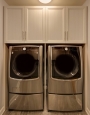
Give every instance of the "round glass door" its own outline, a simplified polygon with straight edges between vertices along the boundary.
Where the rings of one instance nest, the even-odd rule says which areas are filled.
[[[13,63],[11,64],[13,64],[12,67],[13,70],[15,74],[21,77],[27,77],[33,74],[36,68],[36,61],[32,55],[28,54],[19,54],[21,55],[17,55],[14,59]]]
[[[78,62],[75,56],[74,56],[70,54],[62,54],[60,55],[56,58],[54,67],[56,72],[61,76],[65,78],[69,78],[74,76],[78,71]]]

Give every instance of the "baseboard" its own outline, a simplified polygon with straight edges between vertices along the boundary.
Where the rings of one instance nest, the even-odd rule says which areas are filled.
[[[5,107],[2,107],[0,111],[0,115],[2,115],[4,113],[5,109]]]
[[[90,111],[87,107],[86,111],[87,115],[90,115]]]

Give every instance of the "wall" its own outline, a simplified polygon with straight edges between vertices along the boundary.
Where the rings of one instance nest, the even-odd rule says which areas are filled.
[[[87,46],[88,50],[87,48],[88,51],[87,52],[88,60],[87,58],[88,66],[87,68],[88,70],[86,81],[86,94],[87,92],[86,97],[86,110],[88,114],[89,115],[90,115],[90,0],[86,0],[86,2],[82,5],[87,6],[88,6],[88,41]]]
[[[7,5],[5,1],[4,3],[4,0],[0,0],[0,115],[1,115],[1,114],[4,109],[3,106],[4,108],[4,83],[3,70],[3,6],[6,6]]]

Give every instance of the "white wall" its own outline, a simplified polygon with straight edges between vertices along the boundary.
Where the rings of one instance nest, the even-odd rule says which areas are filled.
[[[4,82],[3,71],[3,6],[4,6],[8,5],[3,1],[5,0],[0,0],[0,115],[1,115],[1,110],[4,105],[4,84],[5,86]]]
[[[86,80],[86,91],[87,89],[86,93],[87,91],[86,98],[86,102],[87,100],[86,105],[86,110],[88,113],[88,115],[90,115],[90,0],[86,0],[86,2],[82,5],[87,6],[88,6],[88,44],[87,42],[88,48],[87,54],[88,56],[88,61],[87,59],[88,65],[88,72]]]

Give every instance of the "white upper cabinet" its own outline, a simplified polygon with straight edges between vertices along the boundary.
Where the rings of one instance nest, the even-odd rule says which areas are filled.
[[[87,8],[85,7],[79,6],[77,7],[66,7],[66,16],[67,14],[66,23],[66,28],[67,26],[66,30],[67,38],[66,37],[67,42],[76,43],[85,43],[86,42],[87,34],[86,35],[87,27],[86,29],[87,19],[86,21],[87,17],[86,15],[87,13]]]
[[[41,6],[37,7],[25,7],[25,26],[26,38],[26,42],[30,42],[35,43],[36,42],[40,43],[44,42],[45,38],[45,7],[39,7]]]
[[[81,6],[65,6],[67,7],[61,6],[10,6],[4,8],[4,42],[7,43],[85,43],[87,38],[87,7]]]
[[[64,42],[65,38],[65,7],[55,7],[49,6],[51,7],[47,7],[46,10],[46,41],[50,43],[60,42]]]
[[[46,37],[47,43],[85,43],[86,41],[87,36],[86,31],[86,26],[87,20],[86,22],[87,17],[86,19],[87,15],[86,17],[87,12],[87,8],[85,7],[80,6],[76,7],[56,7],[50,6],[52,7],[47,7],[46,10],[47,14],[46,15]]]
[[[24,8],[22,7],[5,7],[4,10],[4,39],[6,43],[12,43],[10,42],[19,43],[24,41],[21,41],[25,38],[23,36],[24,32],[23,34],[24,30]]]
[[[5,18],[4,25],[4,35],[5,43],[43,43],[45,38],[45,7],[21,7],[17,6],[19,7],[6,7],[4,10],[4,20]]]

